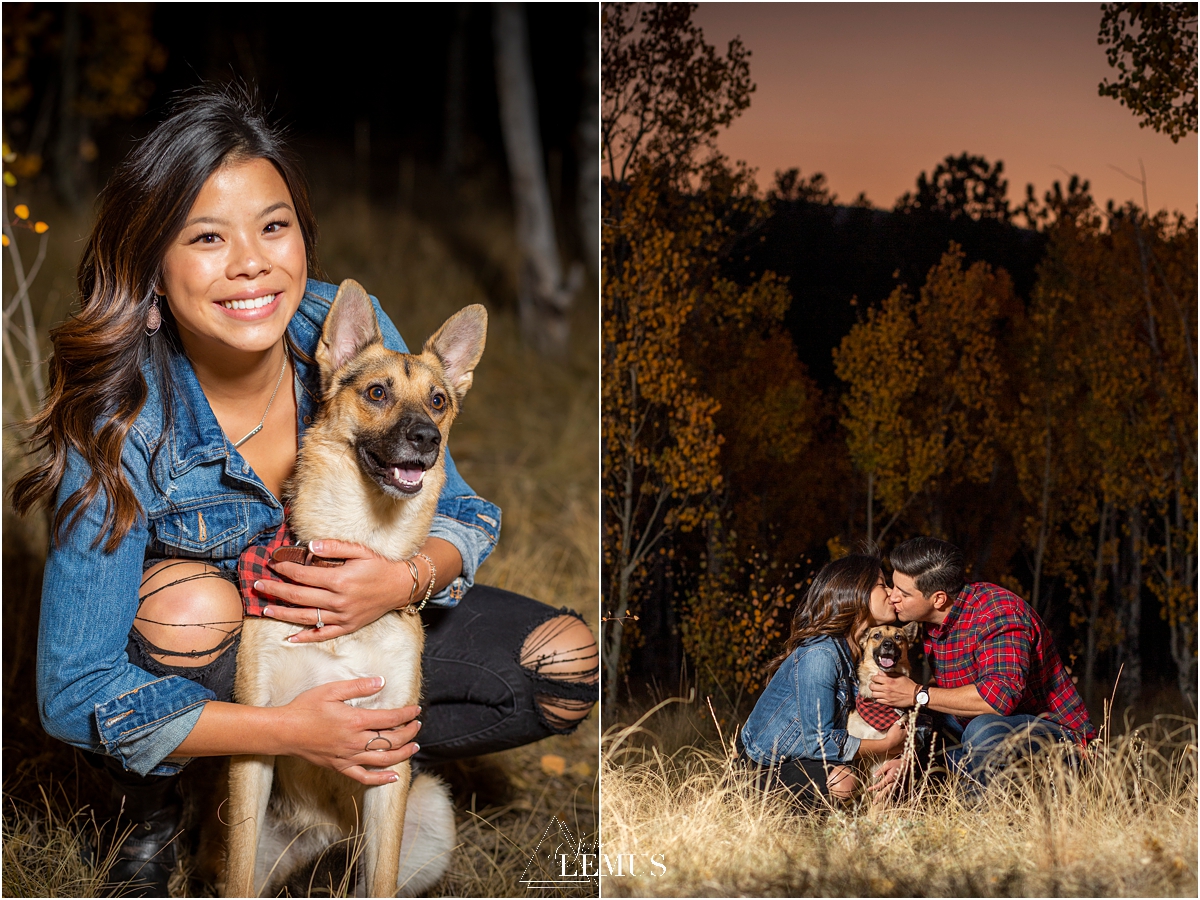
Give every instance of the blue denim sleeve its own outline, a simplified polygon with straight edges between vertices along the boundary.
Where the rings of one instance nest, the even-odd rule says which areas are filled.
[[[802,729],[803,757],[830,761],[847,762],[853,759],[858,752],[861,740],[849,734],[845,727],[838,727],[837,690],[839,659],[837,652],[830,643],[815,646],[798,659],[794,673],[797,708],[804,724]]]
[[[110,755],[137,774],[173,774],[187,761],[163,762],[191,731],[204,707],[216,695],[198,684],[180,677],[159,678],[131,664],[126,654],[127,638],[135,616],[147,535],[146,519],[142,516],[112,553],[92,544],[99,537],[107,504],[102,494],[77,520],[73,529],[49,552],[44,577],[38,640],[37,683],[40,718],[47,733],[76,747]],[[133,431],[126,444],[124,473],[144,506],[148,495],[147,458]],[[71,449],[58,496],[59,504],[83,485],[90,470],[80,455]]]
[[[743,745],[750,757],[763,766],[784,758],[804,758],[843,762],[853,759],[858,752],[860,741],[838,725],[837,685],[840,662],[839,654],[830,641],[821,639],[813,643],[799,646],[784,662],[769,683],[747,721],[742,733]]]
[[[475,494],[460,475],[447,448],[446,455],[446,478],[431,531],[431,536],[446,540],[457,548],[462,559],[462,574],[450,584],[430,598],[433,605],[455,606],[474,583],[477,570],[493,550],[498,539],[501,525],[501,511],[497,506]],[[394,325],[381,308],[376,298],[372,297],[386,347],[399,352],[410,352]]]

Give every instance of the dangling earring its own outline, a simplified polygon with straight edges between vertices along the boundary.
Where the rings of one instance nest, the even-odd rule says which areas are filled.
[[[153,335],[161,328],[162,317],[158,305],[159,295],[155,294],[151,308],[148,313],[146,321],[146,333],[149,337]]]

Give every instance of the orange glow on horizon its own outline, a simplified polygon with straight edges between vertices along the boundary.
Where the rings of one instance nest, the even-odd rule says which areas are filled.
[[[1117,170],[1136,176],[1145,167],[1150,207],[1197,215],[1197,139],[1195,133],[1177,143],[1138,124],[1136,117],[1116,101],[1098,96],[1097,85],[1112,72],[1097,41],[1100,10],[1093,4],[824,4],[702,3],[694,17],[720,51],[737,35],[751,51],[751,76],[757,87],[748,110],[718,140],[722,151],[757,168],[760,188],[770,187],[775,171],[798,166],[804,176],[823,171],[841,203],[850,203],[864,190],[873,206],[890,209],[904,192],[913,190],[920,171],[930,172],[945,156],[968,152],[1004,162],[1010,205],[1022,203],[1029,182],[1039,199],[1055,180],[1065,183],[1072,173],[1088,179],[1097,202],[1142,202],[1142,186]]]

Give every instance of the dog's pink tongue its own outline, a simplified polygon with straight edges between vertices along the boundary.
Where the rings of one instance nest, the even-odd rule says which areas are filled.
[[[892,659],[887,657],[883,657],[878,660],[879,664],[883,668],[888,668],[892,667],[896,662]]]
[[[422,479],[424,474],[424,470],[417,468],[407,468],[395,467],[393,470],[393,477],[400,481],[410,484],[414,484],[419,483]]]

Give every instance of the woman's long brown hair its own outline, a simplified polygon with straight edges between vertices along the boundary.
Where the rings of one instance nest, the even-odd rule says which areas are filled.
[[[49,386],[43,408],[25,424],[32,430],[28,445],[43,461],[16,481],[12,490],[13,505],[23,515],[41,501],[52,507],[65,474],[70,449],[81,455],[91,470],[83,486],[62,501],[54,517],[52,535],[57,544],[89,506],[103,496],[106,511],[94,548],[107,536],[104,551],[113,552],[143,511],[121,468],[121,455],[128,433],[146,401],[148,389],[141,367],[149,359],[164,402],[164,433],[171,428],[174,415],[168,365],[172,352],[178,352],[177,331],[167,303],[160,303],[163,325],[155,336],[145,334],[146,319],[161,280],[161,263],[207,179],[224,164],[263,157],[273,163],[288,186],[306,247],[309,271],[317,275],[316,224],[300,166],[285,145],[282,128],[269,124],[252,89],[237,85],[221,89],[204,89],[181,96],[169,116],[133,149],[101,193],[97,218],[76,271],[81,310],[50,333],[54,351],[49,363]]]
[[[783,652],[768,664],[767,673],[770,677],[803,640],[820,635],[845,637],[856,634],[863,625],[871,622],[870,595],[877,583],[882,570],[880,556],[872,553],[860,553],[847,556],[826,564],[815,577],[805,596],[794,612],[791,632]],[[849,640],[850,652],[856,664],[862,652],[857,641]]]

